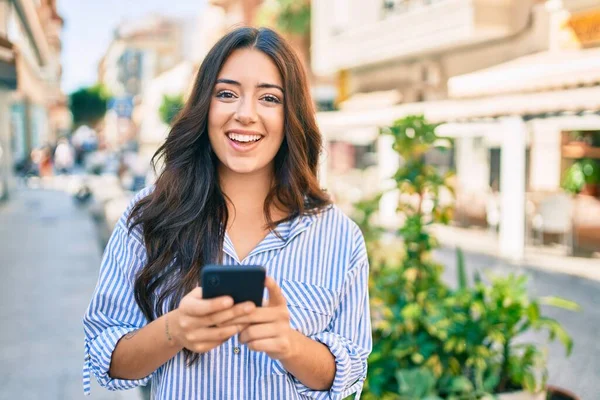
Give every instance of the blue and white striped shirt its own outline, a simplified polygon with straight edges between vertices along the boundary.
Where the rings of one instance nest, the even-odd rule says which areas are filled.
[[[114,390],[129,389],[152,382],[152,399],[163,399],[251,400],[310,399],[342,399],[352,394],[358,399],[367,373],[367,359],[372,347],[372,341],[368,294],[368,261],[363,237],[358,227],[336,207],[332,206],[318,215],[300,217],[279,225],[276,229],[281,238],[272,231],[242,262],[237,257],[230,239],[226,235],[223,247],[225,264],[250,265],[262,265],[281,287],[288,303],[292,327],[310,338],[327,346],[335,357],[336,374],[330,391],[315,391],[305,386],[285,370],[280,362],[269,358],[265,353],[252,351],[238,341],[237,335],[217,348],[201,355],[198,362],[188,367],[182,351],[146,378],[138,380],[113,379],[108,374],[112,354],[120,337],[149,323],[134,300],[133,285],[136,274],[147,262],[141,227],[137,226],[131,234],[127,234],[127,218],[134,203],[152,189],[145,189],[136,196],[116,226],[104,253],[98,283],[84,318],[85,341],[84,390],[89,395],[90,387],[90,371],[94,374],[101,386]]]

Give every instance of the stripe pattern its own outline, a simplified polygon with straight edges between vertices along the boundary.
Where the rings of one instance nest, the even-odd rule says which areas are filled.
[[[137,228],[129,234],[126,221],[132,206],[140,198],[148,194],[151,188],[146,188],[135,197],[113,232],[104,253],[97,286],[83,320],[85,335],[85,358],[83,376],[84,393],[89,394],[91,373],[101,385],[111,390],[124,390],[151,383],[152,399],[205,399],[209,400],[244,399],[343,399],[352,394],[358,400],[367,372],[367,359],[372,347],[372,342],[368,295],[368,261],[363,237],[358,227],[336,207],[332,206],[318,215],[305,215],[280,225],[272,232],[243,260],[239,260],[230,239],[226,235],[223,247],[225,264],[248,265],[262,265],[279,284],[288,303],[293,328],[328,347],[335,358],[336,372],[332,387],[327,391],[316,391],[307,387],[286,371],[280,362],[269,358],[266,354],[252,351],[238,342],[237,335],[217,348],[200,355],[199,362],[187,367],[182,351],[146,378],[137,380],[112,379],[108,374],[112,353],[122,336],[149,323],[136,304],[133,293],[133,283],[137,272],[145,265],[146,256],[141,229]]]

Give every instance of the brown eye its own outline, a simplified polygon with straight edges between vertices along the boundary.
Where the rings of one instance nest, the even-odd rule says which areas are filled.
[[[225,91],[225,90],[217,93],[216,96],[217,98],[232,99],[236,97],[234,93],[230,91]]]
[[[272,95],[266,95],[261,99],[268,102],[277,103],[275,104],[280,104],[281,102],[278,98]]]

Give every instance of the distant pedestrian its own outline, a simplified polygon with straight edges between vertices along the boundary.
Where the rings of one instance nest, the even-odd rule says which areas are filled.
[[[207,55],[199,70],[192,93],[167,138],[154,157],[165,163],[155,185],[140,192],[117,224],[104,254],[98,284],[84,319],[86,360],[84,370],[84,387],[89,392],[91,371],[102,385],[113,390],[131,388],[151,382],[153,399],[262,400],[313,398],[341,399],[355,393],[359,396],[366,377],[368,356],[372,345],[368,292],[368,262],[364,240],[359,228],[334,205],[320,187],[316,176],[322,142],[311,100],[306,74],[293,50],[278,34],[268,29],[238,28],[221,39]],[[200,271],[205,265],[214,263],[243,265],[258,264],[266,267],[269,302],[260,308],[251,303],[233,304],[232,298],[204,299],[199,284]]]
[[[75,159],[75,151],[66,138],[61,138],[58,144],[54,153],[54,162],[55,168],[59,173],[64,174],[71,172],[74,165]]]
[[[37,172],[40,177],[49,177],[53,175],[53,169],[52,154],[50,146],[46,145],[32,151],[31,158],[36,167]]]

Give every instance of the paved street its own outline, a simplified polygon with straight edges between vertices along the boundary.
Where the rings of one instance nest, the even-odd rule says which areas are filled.
[[[81,318],[95,284],[101,255],[97,231],[87,211],[77,208],[66,193],[52,191],[27,190],[19,193],[7,204],[0,205],[0,267],[4,277],[0,281],[0,316],[3,328],[0,335],[0,399],[84,399],[81,386],[82,345],[83,337]],[[600,399],[600,345],[596,333],[600,325],[600,282],[569,276],[510,266],[491,257],[467,253],[466,260],[468,268],[484,268],[500,273],[519,268],[530,275],[532,293],[539,295],[558,295],[578,302],[584,308],[580,314],[547,308],[548,315],[557,319],[565,325],[574,338],[575,343],[572,357],[565,360],[564,353],[558,344],[550,346],[550,383],[570,389],[586,400]],[[100,388],[94,382],[91,399],[140,399],[139,391],[112,393]],[[449,281],[455,281],[455,255],[453,250],[443,249],[436,252],[436,257],[448,266],[446,276]]]
[[[61,192],[27,190],[16,194],[8,204],[0,204],[0,268],[2,275],[0,282],[0,318],[2,325],[0,332],[0,399],[21,400],[46,400],[83,399],[81,376],[83,356],[83,332],[81,319],[95,285],[101,256],[94,224],[86,211],[75,207],[69,196]],[[101,388],[93,382],[91,399],[120,400],[140,399],[139,390],[113,393]]]
[[[510,265],[492,257],[475,254],[465,254],[465,261],[471,276],[474,269],[489,270],[494,274],[505,274],[511,271],[520,271],[530,276],[531,294],[538,296],[559,296],[577,302],[583,309],[579,312],[572,312],[548,307],[544,308],[546,315],[556,319],[563,324],[575,341],[571,357],[567,359],[561,344],[557,342],[549,346],[549,367],[551,384],[568,389],[579,395],[582,400],[600,400],[600,342],[597,337],[600,326],[600,282],[561,274],[552,273]],[[436,252],[435,258],[447,266],[445,274],[446,281],[456,283],[456,260],[455,251],[450,249],[441,249]],[[535,340],[541,341],[545,340],[545,335],[536,335]]]

